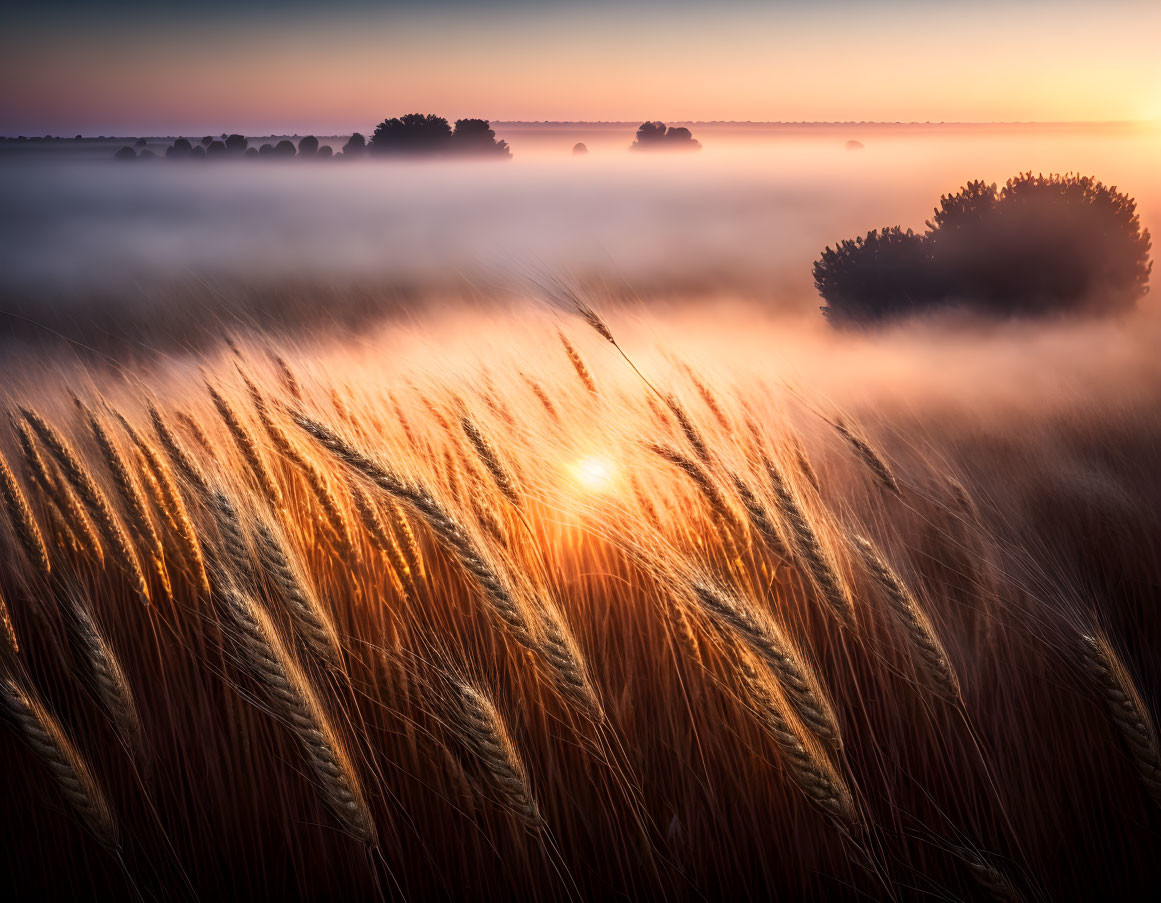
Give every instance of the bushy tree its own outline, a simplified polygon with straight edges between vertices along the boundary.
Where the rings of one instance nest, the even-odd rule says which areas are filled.
[[[440,153],[447,150],[451,141],[452,131],[447,119],[429,114],[407,114],[398,118],[386,119],[376,127],[369,144],[370,152],[379,155],[402,154],[407,155]]]
[[[312,157],[318,153],[319,143],[316,137],[311,134],[300,139],[297,150],[299,157]]]
[[[693,138],[689,129],[684,127],[668,127],[660,121],[644,122],[638,129],[635,140],[630,146],[630,150],[638,151],[661,150],[699,150],[701,146],[700,142]]]
[[[289,139],[281,139],[273,149],[272,154],[278,157],[294,157],[296,153],[295,145]]]
[[[122,161],[137,160],[137,153],[132,146],[124,146],[115,152],[113,156],[115,160]]]
[[[927,245],[923,237],[897,226],[869,232],[866,236],[840,242],[834,249],[827,247],[814,266],[814,284],[828,304],[821,309],[832,323],[875,323],[905,315],[930,304],[935,293]]]
[[[456,121],[449,148],[452,152],[467,155],[502,156],[510,158],[511,154],[507,141],[497,140],[488,120],[480,119],[461,119]]]
[[[231,134],[225,140],[225,146],[227,150],[233,154],[241,155],[245,153],[247,144],[246,138],[242,135],[238,134]]]
[[[1021,174],[1009,180],[1002,188],[980,181],[969,182],[958,193],[942,196],[924,235],[913,237],[923,254],[902,256],[895,262],[894,286],[867,274],[876,270],[868,261],[880,254],[884,233],[841,243],[835,250],[827,248],[814,266],[815,285],[828,305],[822,309],[833,322],[874,322],[933,307],[953,305],[997,315],[1017,315],[1075,312],[1109,313],[1129,309],[1145,294],[1151,267],[1149,232],[1142,230],[1134,199],[1087,176]]]

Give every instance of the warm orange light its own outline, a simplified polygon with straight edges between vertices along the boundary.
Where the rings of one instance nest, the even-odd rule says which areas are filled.
[[[589,456],[575,462],[571,468],[572,475],[579,485],[592,492],[606,492],[611,488],[615,475],[614,470],[608,461],[596,456]]]

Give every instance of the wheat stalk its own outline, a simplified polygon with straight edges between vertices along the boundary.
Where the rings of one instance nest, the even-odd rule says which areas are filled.
[[[833,426],[854,450],[856,454],[868,467],[882,486],[895,495],[901,497],[902,493],[901,489],[891,470],[879,454],[871,447],[867,441],[850,430],[841,419],[836,419]]]
[[[558,330],[557,335],[578,377],[585,388],[594,396],[598,395],[597,387],[593,378],[580,355],[562,332]]]
[[[0,626],[2,626],[5,639],[12,654],[19,654],[20,648],[17,635],[11,618],[9,609],[2,593],[0,593]]]
[[[793,645],[766,613],[743,598],[727,591],[705,579],[696,579],[691,586],[694,596],[708,614],[735,634],[769,667],[796,713],[810,730],[836,748],[841,748],[841,739],[834,711],[818,681]]]
[[[216,408],[263,493],[275,509],[282,508],[282,496],[273,474],[259,450],[257,440],[245,426],[227,400],[207,382],[207,389]]]
[[[257,603],[232,587],[226,586],[223,593],[234,623],[243,652],[243,660],[257,680],[261,682],[298,739],[317,782],[320,794],[345,830],[369,846],[377,846],[377,833],[357,776],[332,727],[324,714],[306,677],[288,654],[268,616]]]
[[[961,697],[959,681],[945,650],[929,619],[911,592],[870,541],[864,537],[856,535],[852,538],[868,569],[885,594],[889,609],[897,622],[904,630],[917,655],[917,661],[929,684],[938,694],[949,700],[958,701]]]
[[[461,426],[477,455],[504,496],[517,508],[522,506],[515,484],[500,460],[497,452],[472,420],[465,415],[461,417]]]
[[[84,760],[63,731],[59,723],[32,692],[21,688],[12,677],[0,677],[0,698],[11,715],[25,741],[52,774],[64,798],[98,841],[109,849],[117,850],[120,846],[116,824],[103,794]]]
[[[651,451],[683,472],[694,482],[714,512],[728,524],[739,530],[742,526],[738,515],[728,503],[715,482],[706,471],[695,461],[668,446],[655,444],[649,446]]]
[[[850,827],[858,821],[850,791],[845,782],[820,750],[814,748],[809,739],[795,729],[794,720],[786,713],[779,693],[763,675],[755,658],[745,650],[734,646],[735,661],[741,674],[751,708],[780,751],[792,780],[816,806],[829,816]]]
[[[211,491],[207,477],[185,450],[166,422],[160,410],[154,405],[149,404],[149,413],[156,433],[163,448],[183,478],[194,486],[203,498],[208,497]]]
[[[537,828],[544,823],[529,787],[526,770],[499,714],[489,699],[481,692],[465,682],[459,682],[455,688],[457,694],[454,723],[464,743],[482,763],[490,784],[500,797],[508,809],[530,827]]]
[[[256,516],[255,533],[259,561],[278,589],[308,646],[317,656],[337,670],[342,668],[341,648],[335,627],[308,586],[300,563],[294,560],[284,538],[279,535],[274,526],[260,516]]]
[[[1158,752],[1157,733],[1151,717],[1127,669],[1103,635],[1094,633],[1081,636],[1081,660],[1086,672],[1104,702],[1110,717],[1127,745],[1134,764],[1147,790],[1156,802],[1161,806],[1161,757]]]
[[[128,422],[124,417],[118,414],[120,421],[146,462],[159,490],[161,502],[175,528],[178,544],[201,589],[208,595],[210,591],[210,585],[200,542],[180,491],[167,465],[155,448],[147,442]]]
[[[599,711],[595,694],[587,683],[583,692],[576,693],[576,675],[585,673],[578,659],[562,671],[560,663],[571,651],[555,641],[549,629],[545,644],[537,642],[530,629],[524,610],[513,591],[482,549],[465,530],[425,489],[410,485],[380,463],[365,456],[327,427],[299,413],[293,413],[294,421],[339,459],[389,495],[411,507],[480,587],[489,610],[504,631],[520,644],[537,653],[550,664],[550,679],[563,695],[581,709],[590,713]]]
[[[261,424],[277,450],[288,460],[301,470],[328,524],[337,538],[342,551],[348,551],[353,548],[349,526],[340,509],[337,501],[321,470],[294,445],[284,430],[274,421],[265,398],[257,386],[239,369]]]
[[[119,660],[96,626],[82,601],[74,599],[69,607],[80,643],[95,680],[99,698],[107,711],[119,736],[128,748],[136,750],[142,749],[143,732],[132,691]]]
[[[29,409],[21,408],[22,414],[41,440],[51,451],[94,519],[103,537],[113,551],[116,564],[128,577],[141,601],[149,605],[150,598],[143,571],[119,521],[114,514],[106,496],[96,484],[67,441],[37,413]]]
[[[30,507],[15,477],[2,453],[0,453],[0,493],[9,516],[14,531],[30,562],[41,575],[46,578],[50,576],[51,566],[47,550],[41,532]]]
[[[710,464],[710,455],[708,447],[700,432],[693,424],[691,419],[676,397],[671,394],[665,397],[666,404],[677,420],[680,427],[687,440],[697,456],[705,464]]]
[[[833,564],[824,550],[815,531],[798,501],[781,474],[770,460],[765,460],[766,469],[783,517],[790,527],[794,548],[799,558],[805,561],[808,573],[822,597],[827,603],[841,625],[845,627],[853,626],[853,604]]]

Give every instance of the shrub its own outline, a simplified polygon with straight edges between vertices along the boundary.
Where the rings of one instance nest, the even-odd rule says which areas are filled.
[[[1141,228],[1135,200],[1087,176],[1022,174],[1009,180],[1002,188],[980,181],[970,182],[954,194],[942,196],[923,237],[890,229],[826,249],[814,266],[815,285],[826,303],[822,310],[834,322],[876,322],[931,308],[953,305],[996,315],[1019,315],[1078,312],[1109,313],[1130,309],[1146,292],[1151,265],[1149,232]]]

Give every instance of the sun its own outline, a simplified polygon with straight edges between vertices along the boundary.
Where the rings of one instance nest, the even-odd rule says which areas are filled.
[[[614,469],[607,460],[598,456],[588,456],[574,462],[570,468],[573,478],[584,488],[592,492],[605,492],[611,488],[615,475]]]

